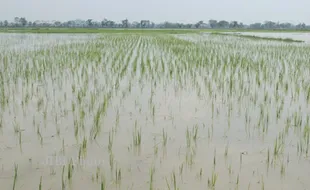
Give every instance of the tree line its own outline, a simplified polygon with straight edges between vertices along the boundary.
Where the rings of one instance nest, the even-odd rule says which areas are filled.
[[[120,22],[119,23],[111,20],[105,19],[101,21],[96,21],[92,19],[82,20],[79,19],[62,22],[58,21],[39,21],[41,20],[33,21],[29,21],[24,17],[15,17],[13,23],[6,20],[0,22],[0,27],[27,27],[32,28],[36,27],[75,28],[167,28],[184,29],[203,28],[226,29],[236,29],[240,28],[249,29],[310,29],[310,25],[306,25],[305,23],[300,23],[296,25],[289,23],[283,23],[270,21],[266,21],[262,23],[254,23],[247,25],[237,21],[215,20],[212,19],[206,22],[201,21],[194,23],[175,23],[171,22],[155,23],[148,20],[135,21],[131,22],[127,19],[125,19]]]

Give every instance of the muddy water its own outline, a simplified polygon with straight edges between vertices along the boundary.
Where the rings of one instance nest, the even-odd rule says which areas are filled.
[[[22,54],[22,50],[2,53],[4,63],[1,67],[1,77],[6,80],[2,83],[0,143],[0,183],[3,189],[12,189],[14,182],[14,163],[18,166],[15,189],[38,189],[42,178],[42,189],[100,189],[103,180],[107,189],[264,189],[305,189],[309,188],[310,164],[307,152],[309,144],[308,128],[310,111],[307,97],[309,87],[309,66],[306,62],[310,55],[305,53],[310,47],[275,43],[260,43],[249,40],[241,41],[233,37],[218,37],[193,35],[185,36],[163,36],[115,35],[110,34],[95,38],[91,36],[82,43],[70,43],[51,46],[47,45],[49,40],[70,38],[65,35],[57,37],[46,35],[35,42],[45,46],[39,53],[34,50]],[[33,44],[34,37],[25,35],[25,44]],[[141,143],[134,142],[141,133]]]

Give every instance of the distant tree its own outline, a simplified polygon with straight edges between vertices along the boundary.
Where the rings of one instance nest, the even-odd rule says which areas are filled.
[[[213,19],[209,20],[207,25],[202,21],[195,23],[189,24],[185,23],[181,23],[167,22],[157,24],[148,20],[142,20],[138,22],[129,23],[128,19],[124,19],[119,23],[113,22],[115,21],[105,19],[99,22],[92,20],[94,19],[82,20],[74,20],[63,22],[56,21],[54,22],[40,21],[28,22],[25,17],[15,17],[13,22],[9,23],[7,20],[3,21],[0,21],[0,27],[9,27],[7,26],[16,27],[63,27],[87,27],[98,28],[102,27],[119,28],[176,28],[210,28],[208,27],[215,28],[240,28],[263,29],[310,29],[310,25],[306,25],[305,23],[301,23],[295,26],[296,25],[286,22],[287,23],[282,23],[270,21],[266,21],[262,24],[263,23],[253,23],[249,25],[245,25],[242,23],[237,21],[233,21],[229,22],[225,20],[218,21]]]
[[[280,23],[279,26],[280,29],[291,29],[292,28],[292,24],[290,23]]]
[[[165,22],[162,26],[162,28],[183,28],[183,24],[179,23]]]
[[[102,28],[107,27],[107,24],[108,20],[107,19],[103,19],[101,22],[101,27],[104,27]]]
[[[262,26],[266,29],[275,29],[277,24],[277,23],[270,21],[265,21],[264,25]]]
[[[161,28],[177,28],[180,26],[176,23],[174,23],[166,21],[167,22],[164,22]]]
[[[8,21],[6,19],[4,22],[4,27],[7,27],[8,25]]]
[[[92,19],[88,19],[86,22],[88,27],[92,27],[93,23],[92,24]]]
[[[151,21],[150,28],[155,28],[155,24],[156,23],[152,22]]]
[[[122,20],[122,27],[124,28],[128,28],[128,19],[124,19],[126,20]]]
[[[150,24],[150,21],[148,20],[141,20],[140,23],[140,27],[143,28],[149,28]]]
[[[61,22],[59,21],[55,21],[54,24],[55,27],[60,27],[61,26]]]
[[[140,22],[140,27],[143,28],[144,28],[146,23],[144,22],[146,21],[142,20]]]
[[[73,21],[68,21],[66,25],[68,26],[66,27],[74,27],[75,26],[75,22]],[[89,25],[89,27],[93,26],[91,25],[93,24]]]
[[[185,27],[188,28],[192,28],[192,24],[186,24]]]
[[[229,28],[239,28],[239,25],[237,21],[232,21],[231,23],[230,21]]]
[[[17,23],[19,22],[19,17],[14,17],[14,22]]]
[[[221,28],[229,28],[229,22],[225,21],[226,20],[222,20],[218,22],[218,26]]]
[[[42,21],[40,24],[41,27],[51,27],[51,24],[47,22]]]
[[[254,24],[250,24],[250,28],[255,29],[261,29],[262,28],[262,24],[260,23],[252,23]]]
[[[93,21],[92,24],[93,27],[98,28],[101,26],[101,22]]]
[[[180,23],[176,23],[177,28],[185,28],[184,24]]]
[[[20,22],[21,26],[25,27],[27,25],[27,21],[26,18],[22,17],[19,19],[19,24]]]
[[[107,22],[107,26],[111,28],[114,28],[115,26],[115,22],[111,20],[108,20]]]
[[[301,23],[297,25],[296,28],[299,29],[305,29],[306,28],[306,24],[305,23]]]
[[[165,21],[164,23],[160,23],[159,26],[159,28],[168,28],[170,24],[169,22]]]
[[[139,28],[140,27],[140,23],[136,21],[133,21],[135,22],[131,22],[133,23],[131,24],[133,28]]]
[[[209,20],[209,24],[211,28],[216,28],[218,23],[217,24],[217,20]]]
[[[195,28],[199,28],[203,23],[203,21],[200,21],[195,24]]]
[[[19,26],[20,22],[20,18],[18,17],[16,17],[14,18],[15,26]]]

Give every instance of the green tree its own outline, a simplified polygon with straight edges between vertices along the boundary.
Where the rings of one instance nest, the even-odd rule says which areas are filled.
[[[7,27],[8,25],[8,21],[6,19],[4,22],[4,27]]]
[[[21,26],[25,27],[27,25],[27,21],[26,18],[22,17],[19,19],[19,24],[20,22]]]
[[[237,21],[232,21],[231,23],[230,21],[229,27],[232,28],[239,28],[239,25]]]
[[[195,26],[197,28],[199,28],[203,23],[203,21],[200,21],[196,23]]]
[[[222,20],[218,22],[218,26],[221,28],[229,28],[229,22],[225,21],[226,20]]]
[[[124,28],[128,28],[128,22],[129,24],[128,19],[124,19],[126,20],[122,20],[122,27]]]
[[[15,17],[14,20],[14,22],[15,26],[19,26],[20,24],[20,18],[19,17]]]
[[[88,19],[86,22],[88,27],[92,27],[93,23],[92,24],[92,19]]]
[[[217,20],[211,20],[213,19],[209,20],[209,24],[211,28],[217,28],[218,23]]]

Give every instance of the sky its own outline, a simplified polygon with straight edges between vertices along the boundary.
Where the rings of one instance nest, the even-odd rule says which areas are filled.
[[[6,20],[13,21],[14,17],[26,17],[26,19],[31,21],[40,20],[57,20],[62,21],[80,19],[85,19],[101,20],[105,18],[119,22],[126,18],[130,21],[149,20],[157,23],[166,21],[175,22],[194,23],[201,20],[207,22],[211,19],[232,21],[234,20],[242,22],[246,24],[257,22],[262,22],[269,20],[276,22],[290,22],[296,24],[303,22],[310,25],[310,0],[151,0],[67,0],[0,0],[0,20]]]

